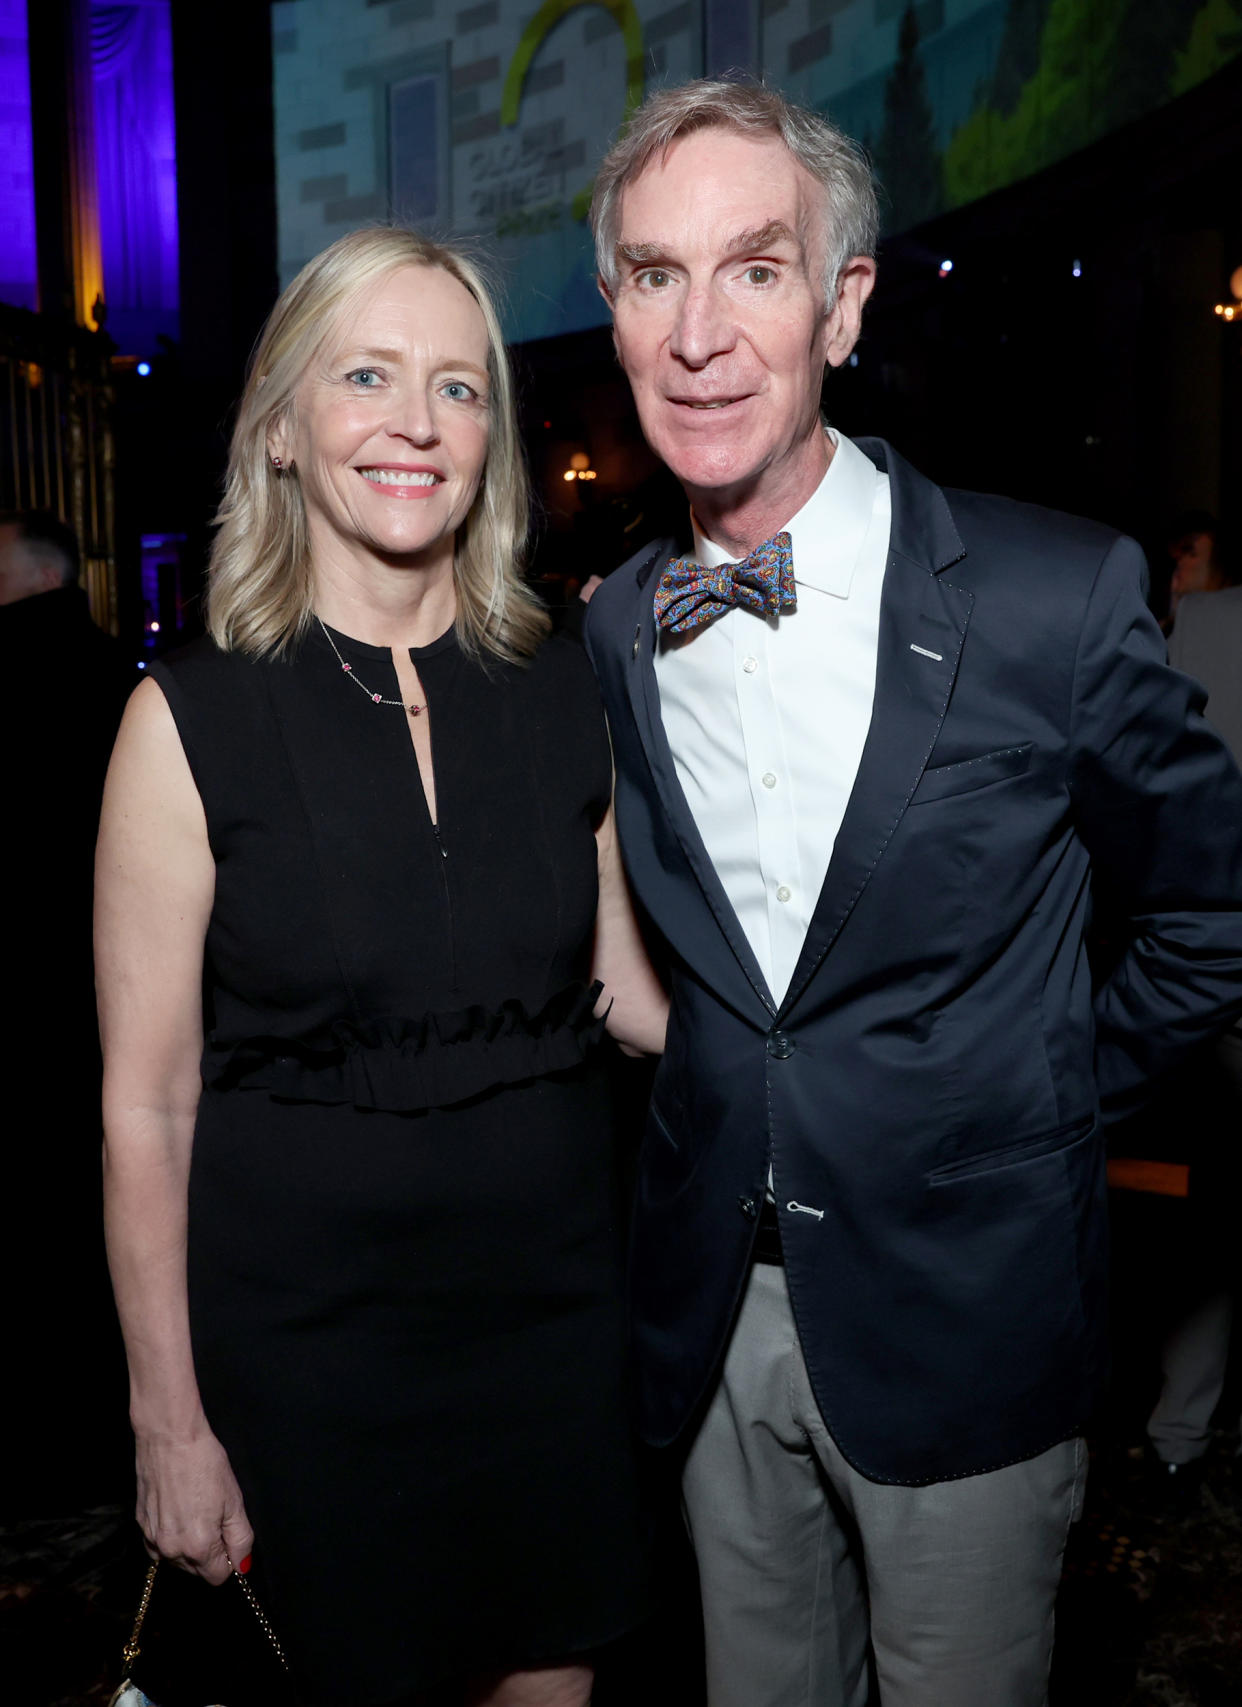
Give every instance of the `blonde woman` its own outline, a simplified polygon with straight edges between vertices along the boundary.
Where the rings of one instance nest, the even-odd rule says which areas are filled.
[[[130,1360],[141,1525],[150,1550],[215,1583],[254,1560],[305,1700],[326,1707],[381,1707],[460,1682],[459,1699],[492,1707],[581,1707],[591,1692],[591,1651],[640,1617],[643,1569],[624,1399],[611,1132],[595,1044],[604,1025],[631,1051],[661,1047],[664,1000],[641,951],[613,844],[607,738],[586,657],[555,638],[518,574],[527,505],[502,336],[484,285],[467,257],[395,228],[346,236],[302,270],[272,311],[241,405],[209,581],[209,639],[154,667],[127,710],[108,781],[98,863],[98,957],[104,1054],[109,1257]]]

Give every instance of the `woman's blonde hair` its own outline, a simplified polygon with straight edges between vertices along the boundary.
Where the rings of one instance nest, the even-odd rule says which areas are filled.
[[[487,455],[479,489],[455,540],[454,563],[457,637],[465,650],[515,660],[531,656],[550,626],[547,614],[521,578],[529,500],[515,410],[514,387],[498,316],[478,265],[459,248],[429,240],[402,226],[375,226],[345,235],[308,263],[283,292],[266,323],[251,363],[232,438],[224,497],[217,516],[218,530],[210,557],[206,611],[207,627],[220,648],[260,655],[281,653],[311,622],[313,590],[306,511],[297,472],[273,467],[267,444],[273,428],[290,418],[296,392],[313,359],[331,338],[354,295],[394,270],[411,264],[439,268],[461,283],[478,304],[486,326],[490,387]]]

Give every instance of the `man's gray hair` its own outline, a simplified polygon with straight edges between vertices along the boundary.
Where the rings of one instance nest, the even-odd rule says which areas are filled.
[[[870,167],[860,146],[820,115],[786,100],[778,91],[757,82],[699,79],[651,94],[632,116],[606,156],[597,175],[590,212],[599,275],[612,295],[618,284],[617,251],[622,193],[657,156],[663,156],[678,139],[702,129],[719,128],[754,137],[779,136],[795,159],[824,188],[826,249],[824,276],[825,302],[832,303],[841,271],[853,256],[874,254],[878,237],[878,204]]]

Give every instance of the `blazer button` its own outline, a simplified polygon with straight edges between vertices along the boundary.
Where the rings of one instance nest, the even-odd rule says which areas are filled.
[[[768,1054],[773,1058],[779,1060],[786,1060],[794,1054],[796,1046],[793,1038],[781,1031],[775,1031],[768,1036],[766,1046]]]
[[[754,1221],[758,1212],[755,1200],[747,1196],[741,1196],[738,1200],[738,1207],[746,1219]]]

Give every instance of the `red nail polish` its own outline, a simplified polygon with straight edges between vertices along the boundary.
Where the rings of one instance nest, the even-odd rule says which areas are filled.
[[[247,1554],[239,1563],[237,1568],[240,1574],[244,1575],[248,1573],[251,1567],[252,1559],[251,1554]]]

